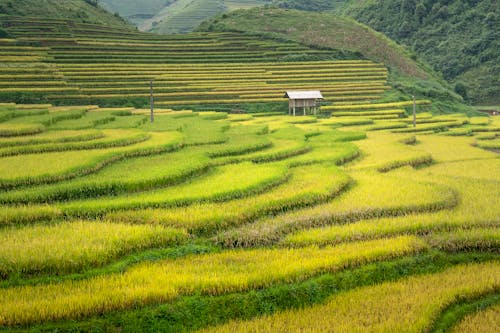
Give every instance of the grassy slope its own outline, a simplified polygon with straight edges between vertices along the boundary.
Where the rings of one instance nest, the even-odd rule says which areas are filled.
[[[357,53],[375,61],[384,63],[390,70],[390,83],[406,95],[405,98],[414,93],[418,98],[429,98],[434,100],[438,111],[448,112],[468,109],[463,106],[461,97],[449,90],[445,82],[438,77],[431,69],[424,64],[414,60],[415,57],[392,40],[368,27],[349,18],[339,17],[332,13],[309,12],[272,8],[255,8],[251,10],[233,12],[216,18],[201,25],[199,30],[216,31],[241,31],[261,34],[273,37],[290,39],[313,47],[338,49]]]
[[[500,80],[498,75],[500,55],[500,31],[496,27],[500,24],[498,15],[499,7],[498,2],[493,0],[470,1],[456,0],[397,0],[343,1],[321,0],[300,1],[296,0],[276,0],[276,4],[285,8],[293,8],[305,10],[331,10],[348,15],[378,31],[382,32],[398,42],[407,46],[429,63],[448,80],[454,83],[465,83],[468,96],[474,103],[494,104],[500,102]]]
[[[0,13],[15,16],[25,16],[46,18],[70,20],[83,23],[87,23],[126,28],[130,27],[128,23],[99,7],[90,4],[83,0],[66,0],[64,1],[56,0],[0,0]]]
[[[270,2],[270,0],[147,0],[143,1],[129,0],[101,0],[102,6],[112,12],[116,12],[125,17],[138,26],[140,30],[164,34],[175,33],[185,33],[194,30],[201,22],[214,16],[217,14],[241,8],[249,8],[265,4]]]
[[[102,7],[113,13],[118,12],[123,17],[139,26],[148,19],[150,19],[166,6],[167,6],[175,2],[177,0],[144,0],[140,1],[134,0],[101,0],[100,3]]]

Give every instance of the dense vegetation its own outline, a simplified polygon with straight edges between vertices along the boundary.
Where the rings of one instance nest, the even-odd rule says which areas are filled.
[[[32,0],[0,0],[0,15],[9,15],[69,20],[75,22],[94,24],[98,24],[102,26],[109,26],[132,30],[129,24],[119,17],[111,14],[97,5],[97,1],[87,0],[40,0],[35,2]]]
[[[500,94],[499,68],[500,56],[500,33],[498,27],[500,23],[498,2],[489,0],[475,1],[454,0],[450,1],[403,0],[349,1],[314,0],[308,1],[280,0],[277,4],[286,8],[295,8],[305,10],[332,10],[338,13],[348,15],[399,42],[420,56],[456,86],[457,91],[473,102],[493,105],[499,102]]]

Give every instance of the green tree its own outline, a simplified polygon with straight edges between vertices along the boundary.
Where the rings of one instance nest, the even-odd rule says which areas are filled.
[[[416,20],[420,25],[422,23],[424,19],[427,14],[427,10],[424,3],[420,3],[416,6],[415,10],[415,14]]]
[[[455,85],[454,90],[456,93],[462,96],[464,100],[466,100],[468,99],[467,92],[467,87],[461,82],[457,82]]]

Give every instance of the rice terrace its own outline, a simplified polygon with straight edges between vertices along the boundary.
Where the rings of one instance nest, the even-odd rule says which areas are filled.
[[[497,1],[375,1],[145,0],[0,0],[0,332],[498,332],[500,325],[500,94],[497,59],[500,54],[498,23]],[[486,51],[451,76],[447,62],[437,61],[441,45],[429,53],[408,42],[407,23],[423,35],[437,21],[455,25],[470,56],[478,48]],[[401,34],[384,33],[376,9],[390,7],[402,12]],[[458,35],[447,35],[449,52],[457,45]],[[475,26],[457,24],[472,17],[480,21]],[[409,24],[405,11],[419,16]],[[468,29],[484,29],[471,39]],[[490,43],[478,46],[482,37]]]

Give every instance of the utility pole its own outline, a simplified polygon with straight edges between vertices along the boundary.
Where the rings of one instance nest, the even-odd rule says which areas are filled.
[[[413,97],[413,127],[416,128],[416,102],[414,94],[412,97]]]
[[[154,121],[154,105],[153,88],[153,80],[150,80],[150,120],[152,124]]]

